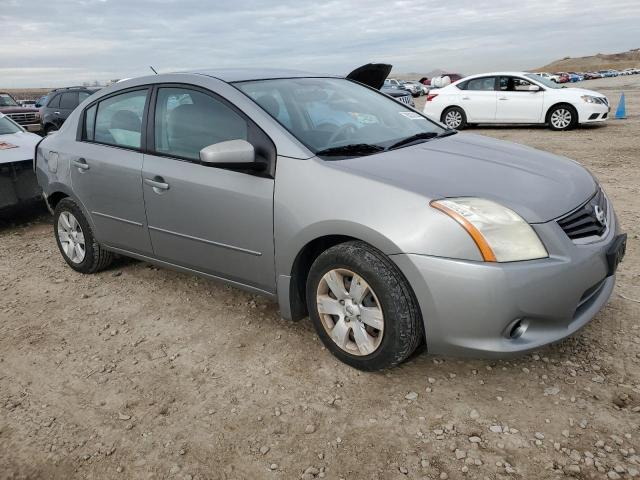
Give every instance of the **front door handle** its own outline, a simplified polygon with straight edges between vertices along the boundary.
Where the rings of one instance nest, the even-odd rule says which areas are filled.
[[[499,100],[508,100],[508,98],[504,97],[499,97]]]
[[[462,97],[462,100],[470,100],[470,97]]]
[[[157,194],[160,191],[165,191],[169,189],[169,184],[165,182],[162,177],[157,176],[152,179],[150,178],[144,178],[144,183],[152,187]]]
[[[84,158],[79,158],[76,160],[72,160],[73,165],[80,169],[85,171],[89,169],[90,168],[88,164]]]

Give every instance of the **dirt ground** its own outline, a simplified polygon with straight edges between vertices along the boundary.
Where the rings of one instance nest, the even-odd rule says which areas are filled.
[[[395,370],[365,375],[338,362],[320,344],[308,319],[294,324],[281,319],[275,303],[230,287],[135,261],[121,260],[109,270],[94,276],[82,276],[68,268],[57,251],[49,215],[40,208],[23,210],[0,222],[0,479],[313,479],[468,479],[629,478],[640,475],[640,241],[640,76],[591,81],[585,86],[606,92],[615,108],[622,90],[626,93],[628,119],[564,133],[529,127],[475,128],[472,132],[522,143],[577,159],[598,177],[614,203],[623,228],[629,235],[628,254],[617,276],[617,286],[609,303],[588,327],[564,342],[509,361],[442,358],[422,353]]]

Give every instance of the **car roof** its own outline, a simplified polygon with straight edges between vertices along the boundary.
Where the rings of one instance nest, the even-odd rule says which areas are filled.
[[[228,83],[255,80],[286,78],[325,77],[330,78],[345,78],[338,75],[334,75],[322,74],[298,70],[286,69],[264,68],[225,68],[223,69],[207,69],[185,72],[175,72],[178,73],[185,73],[205,75],[221,80]]]

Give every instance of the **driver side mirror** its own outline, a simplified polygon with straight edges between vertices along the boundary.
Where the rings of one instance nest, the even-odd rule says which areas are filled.
[[[529,91],[533,92],[537,92],[541,90],[540,86],[536,85],[530,85],[528,89]]]
[[[199,154],[202,164],[209,166],[236,169],[256,169],[264,167],[264,164],[256,162],[256,156],[254,146],[245,140],[237,139],[216,143],[203,148]]]

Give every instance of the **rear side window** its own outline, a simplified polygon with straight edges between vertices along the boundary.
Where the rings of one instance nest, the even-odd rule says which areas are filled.
[[[75,109],[78,105],[78,92],[68,92],[61,95],[60,104],[60,109]]]
[[[141,142],[142,122],[148,89],[137,91],[129,92],[107,98],[97,104],[93,140],[104,144],[137,149],[141,149]],[[85,133],[89,136],[90,118],[85,116]],[[94,106],[86,111],[87,115]]]
[[[466,86],[465,90],[486,91],[493,91],[495,88],[495,77],[485,77],[479,78],[469,80],[465,82]]]
[[[165,87],[158,90],[155,112],[155,151],[162,154],[193,160],[199,160],[200,150],[207,146],[224,141],[240,139],[247,140],[248,128],[247,122],[237,113],[227,105],[207,94],[191,89],[172,87]]]
[[[59,108],[61,94],[57,94],[48,102],[47,107],[54,108]]]
[[[97,105],[98,104],[94,105],[85,112],[85,119],[83,132],[82,136],[83,140],[87,140],[94,141],[95,122],[95,118],[97,109]]]

